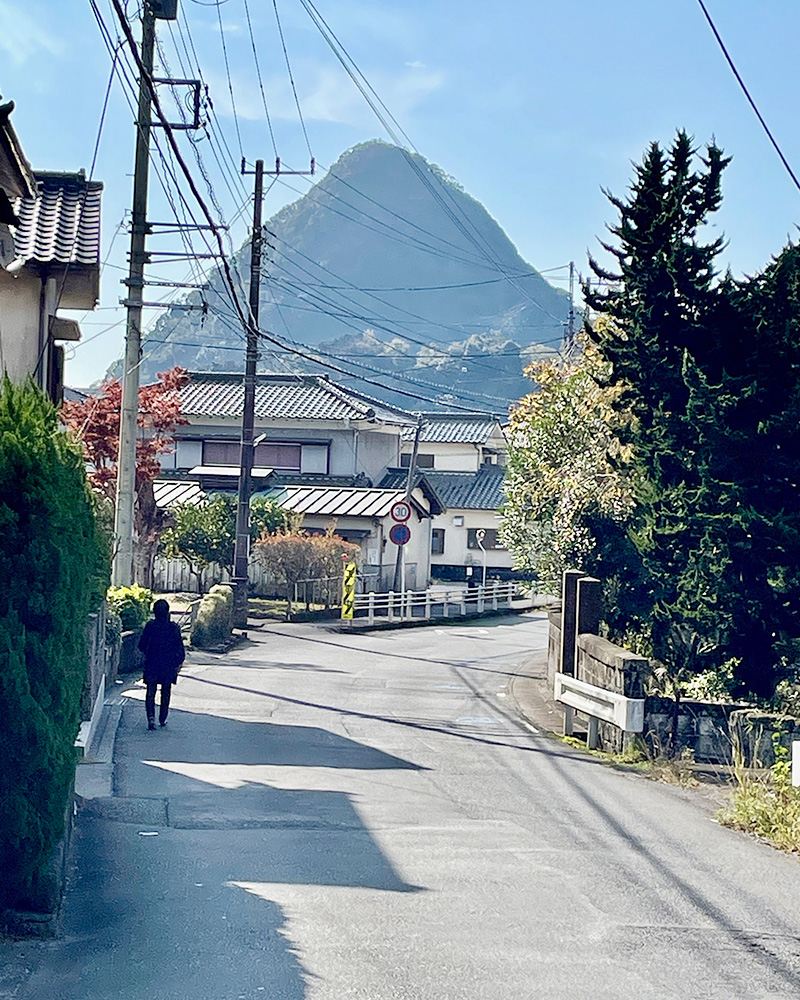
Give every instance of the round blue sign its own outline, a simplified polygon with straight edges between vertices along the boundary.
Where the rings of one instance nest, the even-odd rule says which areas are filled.
[[[404,545],[410,540],[411,532],[406,523],[395,523],[390,530],[389,535],[391,541],[397,545]]]

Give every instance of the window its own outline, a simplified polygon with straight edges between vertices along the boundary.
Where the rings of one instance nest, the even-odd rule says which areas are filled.
[[[255,466],[299,472],[301,467],[301,446],[297,444],[290,444],[278,442],[263,442],[255,448]]]
[[[416,468],[434,468],[434,454],[420,454],[418,453],[416,461]],[[400,456],[401,468],[408,468],[410,465],[412,455],[409,453],[405,453]]]
[[[482,543],[485,550],[499,549],[503,549],[506,547],[499,541],[497,529],[483,529],[485,533]],[[468,529],[468,549],[480,550],[480,545],[478,544],[477,533],[478,529]]]
[[[207,466],[238,466],[240,461],[240,441],[204,441],[203,446],[203,464]]]
[[[431,555],[442,555],[444,552],[445,529],[433,528],[431,536]]]
[[[254,466],[272,468],[295,472],[301,472],[301,444],[277,442],[264,442],[256,446],[254,453]],[[205,441],[203,445],[203,464],[209,466],[239,466],[241,445],[237,439],[226,441]]]

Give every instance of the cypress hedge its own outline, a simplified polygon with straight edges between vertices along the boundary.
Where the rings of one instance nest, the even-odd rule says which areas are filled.
[[[5,876],[0,882],[0,905],[25,905],[27,890],[44,871],[63,832],[64,817],[75,769],[74,741],[79,728],[81,696],[87,665],[87,615],[100,604],[108,581],[108,545],[98,527],[81,452],[59,427],[55,407],[31,382],[15,386],[6,376],[0,386],[0,580],[4,581],[0,590],[0,852]]]

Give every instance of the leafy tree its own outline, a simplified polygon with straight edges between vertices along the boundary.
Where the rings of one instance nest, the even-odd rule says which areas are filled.
[[[161,550],[167,557],[183,559],[197,580],[198,590],[202,594],[203,575],[209,565],[216,564],[233,573],[234,563],[237,498],[231,494],[219,494],[195,504],[185,503],[177,505],[170,510],[172,523],[161,535]],[[286,526],[286,513],[274,499],[257,496],[250,500],[250,535],[253,542]]]
[[[161,551],[170,558],[179,558],[186,562],[190,571],[196,578],[199,593],[203,593],[203,575],[209,565],[215,563],[232,571],[235,540],[235,501],[231,496],[220,495],[195,503],[180,503],[171,509],[172,525],[163,532],[161,539]]]
[[[285,585],[287,602],[286,614],[287,620],[291,617],[294,588],[298,580],[341,575],[343,562],[357,560],[361,548],[357,544],[348,542],[335,535],[332,528],[324,534],[310,534],[296,525],[292,529],[271,535],[263,535],[255,545],[257,556],[265,567]]]
[[[172,450],[174,429],[187,423],[181,412],[180,392],[189,377],[184,369],[175,367],[158,375],[158,382],[140,387],[138,424],[142,431],[137,442],[135,529],[136,537],[135,556],[137,577],[147,586],[152,586],[152,565],[160,535],[165,525],[165,512],[156,505],[152,485],[162,469],[158,457]],[[85,457],[90,466],[89,480],[92,487],[109,505],[114,503],[117,474],[122,387],[119,379],[109,379],[103,383],[98,394],[81,401],[67,401],[61,407],[61,418],[82,445]]]
[[[86,623],[88,613],[98,607],[108,584],[108,549],[99,531],[80,451],[60,429],[53,406],[33,384],[14,385],[6,377],[0,386],[0,573],[6,585],[0,591],[0,740],[0,856],[3,860],[3,877],[0,881],[0,904],[34,905],[25,894],[41,873],[64,829],[64,815],[74,771],[74,742],[79,726],[81,697],[86,670]]]
[[[612,462],[610,455],[625,457],[631,449],[618,444],[610,428],[615,418],[613,405],[622,389],[605,385],[610,366],[602,360],[598,348],[582,339],[580,356],[562,367],[552,360],[536,362],[525,369],[537,390],[522,399],[510,417],[508,468],[504,486],[507,498],[502,509],[504,542],[514,554],[518,565],[534,571],[544,586],[558,587],[563,569],[576,565],[604,581],[612,627],[617,624],[615,613],[620,575],[629,581],[638,562],[626,530],[633,506],[629,483]]]
[[[733,662],[733,693],[770,698],[778,682],[789,675],[797,658],[800,629],[800,513],[796,502],[800,467],[800,247],[790,245],[761,274],[740,283],[727,282],[724,289],[728,302],[728,354],[719,371],[704,369],[690,359],[684,371],[689,392],[689,415],[696,430],[700,488],[697,492],[695,517],[703,532],[698,552],[688,563],[684,590],[696,589],[695,615],[716,625],[723,655]],[[699,558],[705,560],[700,572],[692,572]],[[708,584],[698,588],[695,582],[701,575]]]

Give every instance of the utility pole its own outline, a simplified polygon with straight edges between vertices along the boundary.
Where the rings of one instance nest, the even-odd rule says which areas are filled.
[[[257,359],[260,285],[263,235],[262,224],[263,177],[288,174],[300,176],[314,175],[316,163],[312,157],[309,171],[289,171],[282,169],[280,159],[276,158],[275,171],[264,171],[264,160],[256,160],[254,171],[248,171],[244,157],[241,163],[241,175],[255,175],[249,298],[249,311],[246,346],[239,480],[234,555],[234,618],[237,628],[247,628],[250,539],[250,501],[254,452],[254,411]]]
[[[139,87],[130,255],[129,260],[126,337],[121,408],[114,533],[115,539],[111,582],[116,586],[130,586],[133,582],[133,551],[136,451],[138,420],[139,369],[141,350],[141,323],[146,255],[145,246],[147,231],[147,203],[151,122],[151,94],[148,77],[152,78],[156,12],[151,0],[145,0],[142,12],[142,32],[141,57],[143,69],[139,81]]]
[[[242,174],[251,173],[255,174],[249,297],[249,322],[247,331],[240,460],[234,558],[234,615],[237,627],[246,627],[248,600],[248,573],[250,542],[250,502],[252,471],[254,456],[254,411],[258,337],[259,305],[262,249],[262,212],[264,161],[259,159],[255,165],[255,171],[247,171],[242,163]]]
[[[568,322],[567,349],[568,353],[572,351],[574,345],[575,331],[574,292],[575,266],[574,262],[570,260],[569,269],[569,307]]]
[[[418,415],[413,446],[406,480],[405,499],[411,501],[416,471],[418,448],[422,425],[422,417]],[[396,594],[400,588],[404,591],[404,546],[397,545],[396,560],[393,583],[393,590]]]

